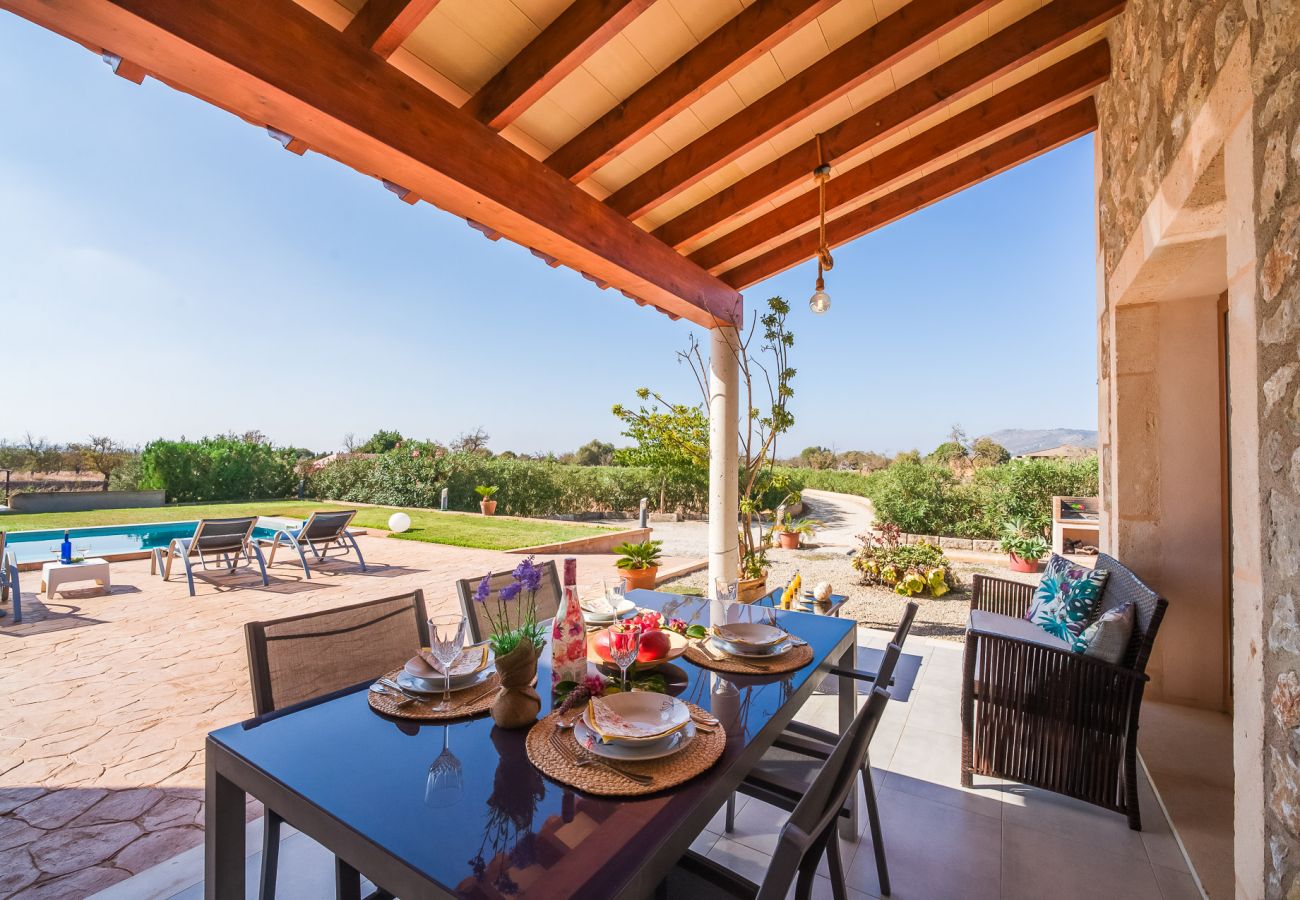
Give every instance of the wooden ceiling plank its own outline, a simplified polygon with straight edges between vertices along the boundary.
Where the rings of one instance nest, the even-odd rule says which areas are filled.
[[[903,60],[996,4],[996,0],[914,0],[791,78],[721,124],[615,192],[605,202],[633,221],[677,194],[891,66]]]
[[[823,133],[823,154],[831,164],[881,142],[947,104],[991,83],[1001,76],[1040,57],[1116,15],[1123,9],[1124,0],[1055,0],[864,109]],[[709,233],[762,204],[766,199],[810,180],[812,171],[819,163],[816,142],[811,139],[658,227],[654,234],[676,248]]]
[[[960,153],[995,132],[1024,127],[1049,116],[1087,96],[1109,76],[1110,58],[1108,43],[1100,41],[856,167],[831,178],[826,187],[827,214],[863,196]],[[767,212],[692,253],[689,258],[708,271],[817,220],[819,212],[818,194],[815,188]]]
[[[830,246],[839,246],[1093,131],[1097,128],[1096,108],[1092,97],[1088,98],[1038,123],[828,223],[827,238]],[[737,266],[723,274],[723,281],[741,290],[812,258],[817,251],[818,233],[815,228],[770,251]]]
[[[555,20],[486,83],[461,109],[498,131],[509,125],[542,96],[618,34],[632,21],[652,4],[653,0],[575,0]]]
[[[834,5],[837,0],[759,0],[719,27],[697,45],[554,152],[545,160],[549,166],[572,180],[581,182],[627,147],[642,138]]]
[[[345,29],[345,33],[385,59],[391,56],[406,39],[424,20],[440,0],[367,0]]]
[[[740,324],[742,312],[739,294],[494,132],[291,0],[203,0],[3,0],[5,7],[38,24],[94,47],[111,46],[164,82],[209,100],[263,126],[271,123],[320,152],[363,172],[401,185],[426,200],[701,325]]]

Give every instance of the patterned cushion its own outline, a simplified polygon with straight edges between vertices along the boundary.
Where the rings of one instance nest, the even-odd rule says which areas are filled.
[[[1064,641],[1070,642],[1084,630],[1092,619],[1108,573],[1079,566],[1060,556],[1052,554],[1025,618],[1032,623]]]
[[[1125,655],[1133,632],[1135,617],[1135,603],[1127,602],[1105,612],[1073,641],[1072,648],[1074,652],[1099,659],[1112,664],[1121,662]]]

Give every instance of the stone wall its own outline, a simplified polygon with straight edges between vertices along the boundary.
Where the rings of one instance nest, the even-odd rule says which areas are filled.
[[[1258,347],[1257,373],[1233,372],[1233,379],[1255,376],[1259,389],[1259,524],[1262,559],[1263,646],[1248,649],[1262,654],[1266,716],[1264,734],[1265,862],[1263,893],[1270,898],[1300,898],[1300,628],[1296,608],[1300,585],[1300,354],[1300,174],[1300,0],[1129,0],[1125,13],[1113,24],[1110,39],[1115,72],[1098,96],[1100,169],[1098,175],[1099,273],[1108,278],[1117,267],[1238,37],[1246,41],[1250,54],[1251,121],[1255,144],[1253,155]],[[1110,380],[1109,297],[1101,297],[1100,379]],[[1260,886],[1238,884],[1239,896],[1257,896]],[[1103,473],[1103,497],[1112,496],[1107,473]]]

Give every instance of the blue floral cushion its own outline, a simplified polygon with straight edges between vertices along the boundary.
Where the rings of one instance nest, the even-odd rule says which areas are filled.
[[[1053,553],[1048,563],[1025,618],[1054,636],[1071,643],[1079,636],[1095,617],[1095,611],[1108,574],[1105,570],[1088,569]]]

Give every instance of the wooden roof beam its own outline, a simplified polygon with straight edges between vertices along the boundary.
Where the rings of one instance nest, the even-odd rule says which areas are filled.
[[[546,93],[616,35],[650,5],[654,0],[574,0],[558,17],[468,100],[462,109],[495,130],[501,130],[510,124]]]
[[[440,0],[365,0],[365,3],[345,29],[346,34],[385,59],[389,58],[424,20]]]
[[[1109,47],[1101,40],[1066,59],[857,166],[832,177],[826,185],[826,204],[828,213],[925,168],[949,160],[990,135],[1035,123],[1087,96],[1108,77],[1110,69]],[[689,257],[704,268],[714,270],[733,259],[778,241],[790,232],[817,221],[819,211],[818,192],[814,189],[786,202],[697,250]]]
[[[835,4],[836,0],[758,0],[718,28],[714,32],[545,159],[549,166],[574,181],[582,181],[622,151],[716,87]]]
[[[740,295],[593,197],[292,0],[203,0],[3,0],[3,5],[38,24],[92,46],[110,45],[162,81],[215,103],[263,126],[270,124],[355,169],[400,184],[419,197],[461,217],[474,220],[524,246],[534,248],[705,327],[742,322]]]
[[[813,64],[613,193],[605,202],[633,221],[702,179],[876,75],[918,51],[995,4],[997,0],[914,0]]]
[[[827,241],[832,246],[839,246],[1095,130],[1097,126],[1097,114],[1093,99],[1089,97],[1063,111],[864,206],[827,223]],[[818,233],[815,228],[752,260],[743,263],[723,274],[723,280],[738,289],[743,289],[812,258],[817,251]]]
[[[115,74],[137,85],[141,84],[148,73],[141,67],[112,53],[106,51],[100,55],[105,63],[109,65]]]
[[[889,138],[949,102],[969,94],[1115,16],[1123,9],[1124,0],[1056,0],[987,38],[983,42],[908,83],[823,133],[822,152],[831,164]],[[812,171],[820,162],[815,139],[808,141],[660,226],[654,233],[668,244],[679,247],[747,213],[768,198],[810,180]]]

